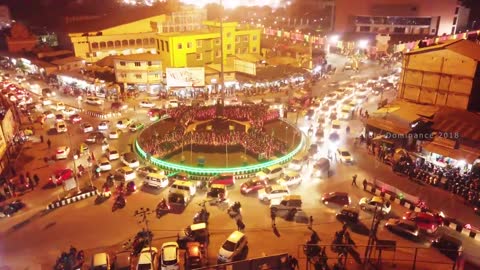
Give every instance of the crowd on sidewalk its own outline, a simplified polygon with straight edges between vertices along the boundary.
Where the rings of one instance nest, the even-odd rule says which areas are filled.
[[[0,191],[0,196],[4,199],[15,197],[22,193],[29,191],[33,191],[39,184],[40,180],[39,176],[36,174],[31,175],[29,171],[24,174],[22,173],[17,176],[16,170],[12,167],[10,168],[12,176],[9,180],[5,178],[0,179],[1,188]]]

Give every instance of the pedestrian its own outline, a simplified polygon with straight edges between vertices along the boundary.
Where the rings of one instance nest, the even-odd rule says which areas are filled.
[[[32,192],[34,190],[35,184],[32,178],[28,178],[28,183],[31,190]]]
[[[50,149],[51,147],[51,142],[49,138],[47,141],[48,148]]]
[[[36,186],[38,186],[40,180],[38,175],[36,174],[33,175],[33,179],[34,181]]]
[[[351,186],[352,184],[352,186],[356,186],[357,188],[356,178],[357,180],[357,175],[355,175],[357,174],[353,175],[352,180]]]
[[[3,186],[5,196],[8,198],[12,197],[11,196],[11,194],[10,189],[8,184],[4,184],[4,188]]]
[[[276,228],[276,215],[274,211],[271,211],[271,218],[272,224],[272,228]]]
[[[245,227],[245,225],[241,219],[237,219],[236,223],[237,227],[237,230],[240,231],[244,231]]]
[[[362,181],[364,191],[366,191],[368,183],[366,179],[364,179],[363,182]]]
[[[41,144],[42,143],[44,142],[44,138],[42,134],[40,137]]]

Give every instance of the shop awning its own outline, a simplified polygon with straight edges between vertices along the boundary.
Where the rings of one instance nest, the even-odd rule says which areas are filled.
[[[469,164],[473,164],[475,160],[479,157],[480,153],[476,153],[467,151],[465,149],[459,148],[460,149],[451,148],[448,146],[443,144],[438,140],[434,139],[434,141],[423,146],[423,149],[429,152],[437,154],[457,160],[464,160]]]
[[[403,126],[400,125],[400,123],[396,123],[390,120],[385,119],[381,118],[369,118],[367,121],[367,126],[370,126],[379,129],[383,131],[389,132],[393,134],[397,134],[404,135],[409,133],[410,129],[410,128]]]

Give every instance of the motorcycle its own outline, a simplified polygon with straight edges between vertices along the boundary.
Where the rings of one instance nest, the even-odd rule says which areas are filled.
[[[203,223],[208,223],[209,216],[210,214],[207,210],[205,204],[205,202],[204,202],[200,204],[199,204],[202,208],[200,211],[195,214],[193,218],[193,222],[194,224]]]
[[[156,214],[158,218],[159,218],[164,215],[170,212],[170,206],[165,198],[163,198],[157,206],[156,209]]]
[[[99,204],[109,199],[112,195],[112,194],[109,187],[105,185],[104,186],[102,192],[99,192],[96,199],[95,200],[95,204]]]
[[[114,186],[114,176],[113,174],[109,174],[106,179],[105,185],[109,187],[110,188]]]
[[[115,210],[124,208],[126,204],[126,200],[123,195],[118,195],[112,207],[112,212],[116,211]]]
[[[126,194],[129,195],[136,191],[136,185],[134,181],[129,181],[126,186]]]
[[[227,212],[231,218],[234,218],[241,214],[241,203],[237,201],[238,202],[234,202],[227,210]]]

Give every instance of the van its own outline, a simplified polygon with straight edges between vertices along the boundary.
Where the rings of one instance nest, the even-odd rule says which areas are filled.
[[[270,208],[272,212],[276,212],[280,210],[287,210],[289,211],[294,209],[297,210],[301,209],[302,204],[302,200],[300,195],[287,195],[280,199],[275,199],[271,200],[270,207]]]
[[[338,118],[345,120],[350,120],[352,115],[352,112],[354,108],[348,105],[345,105],[341,107],[340,117]]]
[[[282,166],[277,164],[278,165],[273,165],[264,169],[265,170],[256,173],[256,177],[260,179],[269,181],[278,179],[279,178],[283,176],[283,168]]]
[[[169,181],[167,176],[165,174],[155,173],[149,173],[145,178],[144,184],[155,188],[164,188],[167,186],[168,186]]]
[[[341,122],[338,120],[334,120],[332,121],[332,125],[331,127],[333,131],[340,131],[341,129]]]
[[[176,180],[172,185],[170,188],[169,192],[171,193],[174,192],[189,192],[187,193],[191,196],[194,196],[196,193],[196,185],[191,181],[186,181]]]

